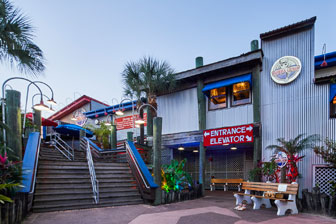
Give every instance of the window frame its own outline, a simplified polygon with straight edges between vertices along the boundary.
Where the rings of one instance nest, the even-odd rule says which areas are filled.
[[[238,84],[236,83],[232,85],[231,84],[230,92],[230,96],[231,94],[230,99],[231,97],[230,102],[231,104],[230,105],[231,107],[235,107],[243,105],[250,104],[252,103],[252,86],[250,82],[249,84],[250,88],[249,89],[249,97],[247,101],[248,102],[242,102],[235,104],[234,103],[235,101],[234,100],[233,85]],[[246,101],[244,100],[237,100],[240,101]]]
[[[336,103],[334,104],[333,102],[336,97],[335,95],[333,99],[333,100],[329,102],[329,118],[334,119],[336,118]]]
[[[222,109],[228,108],[229,102],[229,86],[222,86],[226,88],[226,93],[225,95],[226,99],[225,106],[218,106],[223,104],[225,103],[216,104],[212,103],[211,98],[211,94],[209,94],[208,101],[208,111],[210,111]],[[217,108],[211,108],[211,106],[215,107]],[[218,87],[221,88],[223,87]]]

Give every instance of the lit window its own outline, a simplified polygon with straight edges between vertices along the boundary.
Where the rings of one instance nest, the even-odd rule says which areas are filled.
[[[223,87],[219,88],[210,90],[209,107],[210,110],[222,108],[225,108],[227,104],[227,91],[226,87]]]
[[[251,102],[250,83],[248,82],[240,82],[242,83],[233,84],[232,91],[232,105],[237,105],[249,103]]]
[[[330,103],[330,117],[332,118],[336,118],[336,96],[335,96]]]

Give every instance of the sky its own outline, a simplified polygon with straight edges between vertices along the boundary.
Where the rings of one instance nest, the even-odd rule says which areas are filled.
[[[336,8],[336,1],[287,0],[277,1],[263,0],[259,1],[241,0],[228,1],[222,0],[194,1],[180,0],[98,0],[94,1],[84,0],[12,0],[13,5],[20,9],[30,20],[35,29],[35,37],[34,42],[43,50],[46,60],[46,69],[44,73],[36,77],[20,73],[16,70],[11,68],[5,63],[0,64],[0,82],[3,83],[8,78],[16,76],[46,82],[53,88],[58,105],[55,109],[60,109],[82,95],[87,95],[108,104],[112,104],[112,98],[123,99],[123,87],[121,73],[126,62],[135,61],[144,56],[152,56],[160,60],[165,60],[178,72],[194,68],[196,56],[204,57],[204,64],[208,64],[245,53],[250,51],[250,42],[257,38],[260,42],[259,34],[316,16],[318,17],[315,26],[315,55],[321,54],[324,42],[327,47],[327,52],[336,51],[336,29],[334,19]],[[13,88],[20,91],[22,95],[21,107],[24,108],[24,101],[27,83],[17,80],[8,82]],[[28,104],[29,111],[32,103],[31,96],[38,92],[31,87]],[[50,96],[49,90],[41,86],[43,93]],[[52,115],[44,112],[44,116]],[[35,97],[34,104],[39,100]]]

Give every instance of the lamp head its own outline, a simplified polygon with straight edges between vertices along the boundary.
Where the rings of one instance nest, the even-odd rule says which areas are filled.
[[[140,118],[136,120],[135,123],[135,124],[142,125],[140,124],[145,124],[145,121],[142,119]]]
[[[52,98],[46,102],[50,104],[53,105],[57,105],[56,101]]]
[[[119,110],[114,113],[119,116],[125,115],[124,114],[124,112],[119,109]]]
[[[46,111],[50,110],[48,106],[46,106],[42,100],[41,100],[39,104],[36,104],[32,107],[36,110],[42,111]]]

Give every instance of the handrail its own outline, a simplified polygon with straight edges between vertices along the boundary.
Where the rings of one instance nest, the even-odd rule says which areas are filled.
[[[29,193],[34,193],[35,187],[36,177],[38,162],[40,147],[40,140],[41,142],[40,133],[38,132],[32,132],[34,133],[30,133],[27,144],[22,164],[22,168],[23,172],[22,177],[23,177],[22,184],[24,186],[20,191],[20,192]]]
[[[54,145],[57,150],[64,155],[67,159],[72,160],[74,160],[74,149],[70,146],[61,138],[56,134],[52,134],[54,135],[51,135],[51,141],[54,142]],[[64,151],[66,152],[63,152]]]
[[[154,181],[148,169],[139,153],[134,145],[132,141],[127,141],[126,144],[126,148],[127,160],[131,168],[133,175],[134,175],[140,190],[141,195],[145,199],[154,201],[155,197],[155,189],[159,187]]]
[[[90,142],[88,141],[85,139],[83,139],[83,143],[86,140],[86,155],[87,160],[90,174],[90,178],[91,180],[93,197],[95,201],[96,204],[100,203],[99,202],[99,181],[97,180],[95,170],[93,161],[92,156]]]

